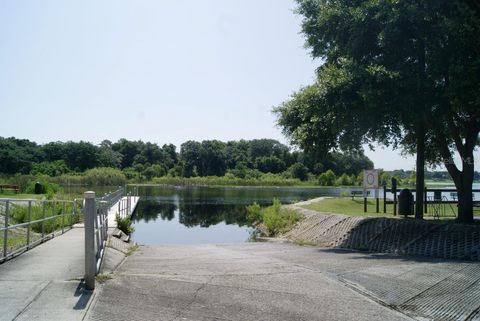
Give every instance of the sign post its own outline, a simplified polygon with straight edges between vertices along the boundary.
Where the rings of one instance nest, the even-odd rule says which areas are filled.
[[[364,201],[364,212],[367,212],[367,190],[370,189],[375,189],[376,206],[377,214],[379,211],[379,197],[378,193],[379,183],[379,179],[378,170],[364,170],[363,173],[363,179]]]

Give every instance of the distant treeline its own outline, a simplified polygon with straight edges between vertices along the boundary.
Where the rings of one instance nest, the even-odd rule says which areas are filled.
[[[195,177],[226,176],[242,179],[258,179],[266,174],[288,179],[296,179],[301,181],[321,179],[327,184],[343,176],[341,183],[349,185],[358,183],[358,176],[362,170],[373,168],[373,162],[362,153],[351,154],[334,152],[327,155],[317,156],[293,150],[273,139],[260,139],[223,142],[217,140],[189,141],[182,144],[179,151],[172,143],[161,146],[154,143],[121,139],[116,142],[105,140],[98,145],[87,142],[52,142],[40,145],[26,139],[8,138],[0,138],[0,174],[21,174],[44,175],[56,177],[81,173],[96,168],[113,168],[122,172],[126,179],[145,180],[166,176],[184,178]]]

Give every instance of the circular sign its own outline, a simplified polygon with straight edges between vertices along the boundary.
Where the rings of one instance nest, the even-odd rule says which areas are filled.
[[[375,175],[372,173],[368,173],[367,176],[367,184],[369,185],[373,185],[375,182]]]

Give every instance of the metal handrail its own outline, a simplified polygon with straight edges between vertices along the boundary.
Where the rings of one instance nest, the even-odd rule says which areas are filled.
[[[85,264],[86,268],[85,277],[86,287],[89,289],[93,289],[95,284],[94,276],[99,273],[106,247],[108,238],[108,229],[109,225],[108,218],[108,213],[112,206],[122,199],[125,192],[124,188],[120,187],[119,189],[102,197],[96,198],[94,192],[85,192]]]
[[[0,244],[2,247],[0,254],[0,263],[18,255],[50,239],[71,229],[73,225],[80,220],[80,213],[79,209],[81,205],[76,199],[72,201],[62,200],[15,199],[1,198],[0,203]],[[47,224],[51,225],[50,229]]]

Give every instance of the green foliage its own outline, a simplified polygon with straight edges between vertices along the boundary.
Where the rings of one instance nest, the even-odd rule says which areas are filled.
[[[338,179],[337,178],[336,185],[343,186],[348,186],[352,185],[352,183],[350,178],[347,174],[343,173]]]
[[[282,160],[275,156],[263,156],[261,157],[257,157],[255,160],[255,168],[264,173],[279,173],[284,171],[286,166],[284,162]]]
[[[117,169],[111,168],[94,168],[86,171],[83,176],[83,182],[88,185],[93,186],[99,186],[103,185],[108,186],[118,186],[126,184],[126,178],[123,172]]]
[[[295,178],[299,179],[302,181],[306,181],[308,178],[308,168],[304,165],[301,163],[298,162],[290,166],[288,170],[292,177]]]
[[[319,185],[324,186],[334,186],[336,181],[336,177],[333,171],[332,170],[328,170],[320,175],[318,179],[318,181]]]
[[[480,128],[480,101],[477,96],[480,84],[480,10],[472,2],[458,0],[442,1],[362,1],[298,0],[298,13],[303,16],[302,29],[311,53],[323,63],[317,70],[317,79],[314,84],[301,89],[288,100],[275,109],[278,117],[278,123],[293,142],[304,149],[326,154],[332,150],[361,150],[363,144],[371,144],[372,140],[387,145],[401,146],[408,153],[417,153],[419,178],[417,188],[421,189],[423,182],[424,159],[433,164],[444,163],[462,196],[459,205],[459,220],[473,222],[471,187],[474,170],[474,151],[478,143]],[[462,171],[452,161],[456,148],[462,159]]]
[[[279,200],[275,199],[272,206],[265,208],[262,213],[263,223],[267,229],[270,235],[277,235],[287,231],[293,227],[295,223],[299,221],[301,217],[299,214],[292,210],[282,209],[281,204]]]
[[[128,217],[122,218],[118,213],[115,218],[115,222],[117,223],[118,230],[119,229],[127,235],[131,235],[134,231],[133,223],[131,219]]]
[[[266,228],[269,236],[274,236],[285,232],[292,228],[301,218],[299,214],[292,210],[282,208],[281,202],[277,199],[274,199],[272,205],[264,208],[262,208],[256,202],[247,207],[247,219],[251,224],[260,223]]]
[[[47,161],[39,163],[33,164],[31,172],[32,175],[47,175],[53,177],[68,173],[70,170],[66,164],[64,160],[54,160],[56,161],[49,162]]]
[[[80,219],[80,204],[76,204],[75,215],[73,215],[74,207],[73,209],[73,204],[69,203],[55,202],[52,201],[45,204],[45,212],[43,212],[43,206],[38,203],[33,203],[32,206],[30,216],[30,221],[42,220],[44,214],[47,219],[43,222],[39,222],[31,224],[31,230],[37,233],[41,233],[43,228],[44,233],[49,233],[61,229],[62,225],[65,227],[78,223]],[[19,224],[28,222],[28,206],[24,204],[13,206],[10,210],[10,216],[13,224]]]
[[[297,179],[284,179],[281,175],[268,173],[267,174],[263,174],[258,178],[240,178],[229,175],[218,177],[214,176],[204,177],[189,177],[191,178],[167,176],[152,179],[152,182],[156,184],[181,185],[206,186],[286,186],[309,185],[308,181],[304,183]]]
[[[35,185],[38,181],[41,185],[41,194],[46,194],[51,196],[59,191],[60,189],[59,185],[52,183],[49,182],[45,176],[41,176],[36,179],[37,180],[31,181],[29,182],[25,189],[25,193],[30,194],[36,194],[35,191]]]
[[[263,218],[262,217],[261,207],[258,203],[254,202],[253,204],[249,205],[246,207],[247,211],[247,219],[250,224],[254,224],[262,221]]]

